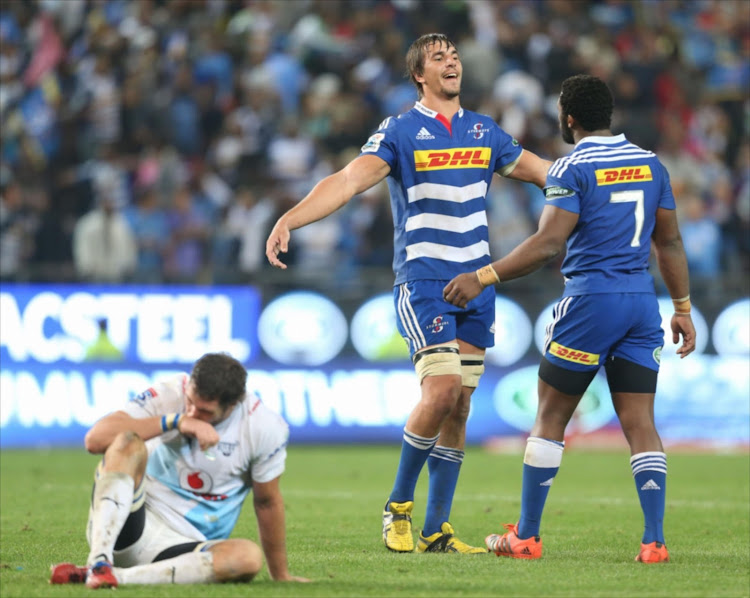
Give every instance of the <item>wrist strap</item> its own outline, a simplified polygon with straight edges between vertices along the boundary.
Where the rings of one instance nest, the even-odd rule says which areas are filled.
[[[178,413],[174,413],[170,414],[162,415],[161,421],[161,425],[162,433],[172,430],[177,428],[182,415]]]
[[[483,288],[492,285],[498,284],[501,282],[496,272],[490,263],[489,264],[475,271],[480,284]]]
[[[684,315],[690,314],[691,310],[690,294],[684,297],[679,299],[672,299],[673,304],[675,309],[675,313],[679,314]]]

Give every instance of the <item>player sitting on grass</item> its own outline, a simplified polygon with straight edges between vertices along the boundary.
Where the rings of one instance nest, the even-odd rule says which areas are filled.
[[[559,101],[559,120],[563,141],[576,144],[572,154],[555,162],[548,172],[544,207],[537,232],[503,258],[474,272],[458,275],[444,289],[445,300],[463,308],[489,286],[529,274],[559,254],[567,242],[567,253],[561,269],[566,281],[563,297],[554,307],[552,323],[548,326],[543,356],[539,371],[537,416],[525,450],[520,519],[517,524],[505,524],[506,533],[487,536],[486,546],[499,556],[530,559],[542,557],[542,543],[538,533],[545,501],[562,459],[565,429],[581,398],[601,366],[605,367],[614,407],[631,450],[630,463],[645,520],[645,529],[637,561],[648,563],[669,561],[663,530],[667,466],[665,453],[654,423],[654,400],[664,334],[652,277],[648,271],[652,240],[659,268],[676,308],[671,321],[672,341],[684,340],[677,352],[683,358],[695,349],[695,331],[690,315],[689,282],[687,263],[675,212],[675,201],[667,172],[654,153],[643,149],[610,132],[614,100],[606,84],[598,78],[581,75],[564,80]]]
[[[105,454],[97,469],[87,528],[90,551],[85,568],[64,562],[51,568],[50,584],[83,583],[93,589],[129,584],[182,584],[250,581],[260,572],[265,554],[271,578],[280,581],[308,581],[291,575],[287,568],[284,505],[278,482],[285,466],[288,425],[255,397],[245,397],[247,372],[240,362],[225,353],[204,354],[194,365],[191,375],[183,374],[160,383],[133,398],[124,409],[105,416],[90,429],[84,442],[91,453]],[[262,548],[248,539],[228,539],[251,488]]]

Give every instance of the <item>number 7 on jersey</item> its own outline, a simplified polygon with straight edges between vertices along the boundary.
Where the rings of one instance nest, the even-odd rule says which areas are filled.
[[[644,190],[626,190],[626,191],[611,192],[610,199],[610,203],[617,203],[634,202],[635,232],[630,244],[631,247],[640,247],[640,235],[643,227],[644,219]]]

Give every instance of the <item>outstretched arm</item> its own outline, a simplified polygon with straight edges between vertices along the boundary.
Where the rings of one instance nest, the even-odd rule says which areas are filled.
[[[527,150],[523,150],[518,162],[511,172],[505,175],[508,178],[525,182],[529,182],[534,184],[541,188],[545,187],[547,173],[552,163]]]
[[[253,500],[258,526],[262,548],[267,562],[271,578],[275,581],[293,581],[306,582],[310,580],[301,577],[293,576],[289,573],[287,560],[284,504],[279,485],[280,476],[267,483],[253,482]]]
[[[675,312],[671,320],[673,343],[678,343],[682,335],[683,343],[676,351],[683,359],[695,349],[696,336],[695,329],[690,315],[689,282],[689,276],[686,256],[678,226],[675,210],[659,208],[656,215],[656,223],[652,236],[658,267],[675,306]]]
[[[443,295],[445,300],[459,307],[465,307],[469,301],[479,295],[484,288],[490,285],[520,277],[535,271],[560,253],[578,221],[579,215],[547,204],[542,212],[538,231],[515,248],[510,254],[475,272],[460,274],[444,287]]]
[[[356,158],[341,170],[321,180],[305,198],[279,218],[267,239],[266,254],[270,264],[278,268],[287,269],[286,265],[279,260],[278,254],[287,252],[291,231],[326,217],[343,206],[354,196],[370,188],[385,178],[390,173],[390,166],[382,159],[373,155],[363,155]]]

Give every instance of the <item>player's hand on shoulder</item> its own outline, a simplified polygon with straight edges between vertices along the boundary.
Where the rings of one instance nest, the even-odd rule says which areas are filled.
[[[462,308],[466,307],[468,303],[482,292],[483,288],[479,281],[475,272],[461,274],[452,279],[443,289],[443,296],[445,301]]]
[[[290,238],[290,231],[283,219],[279,219],[273,228],[266,242],[266,256],[270,264],[275,267],[283,269],[288,267],[278,259],[279,253],[286,253],[288,249],[288,245]]]
[[[184,415],[178,422],[178,430],[183,436],[195,438],[199,443],[201,450],[205,450],[214,446],[219,442],[219,435],[213,425],[202,420]]]

